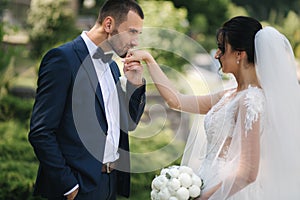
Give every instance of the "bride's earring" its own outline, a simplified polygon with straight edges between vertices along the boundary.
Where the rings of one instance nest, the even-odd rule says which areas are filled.
[[[241,54],[241,52],[239,50],[237,53],[238,56],[235,58],[237,58],[237,62],[236,62],[239,66],[240,61],[239,61]]]

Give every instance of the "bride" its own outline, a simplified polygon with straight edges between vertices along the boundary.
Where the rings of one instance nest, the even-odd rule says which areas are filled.
[[[133,70],[141,59],[146,63],[150,74],[158,90],[169,106],[171,108],[181,111],[202,114],[206,114],[204,124],[206,133],[205,158],[200,166],[192,166],[204,182],[204,189],[198,199],[203,200],[207,199],[212,200],[233,199],[242,200],[275,200],[283,199],[296,200],[300,199],[300,159],[297,155],[300,151],[300,92],[296,74],[296,65],[292,49],[287,39],[275,29],[271,27],[262,28],[261,24],[254,18],[240,16],[235,17],[224,23],[217,33],[217,39],[218,49],[214,57],[219,60],[223,73],[233,73],[237,83],[237,87],[205,96],[184,95],[177,91],[150,54],[143,50],[132,50],[125,61],[125,70]],[[192,161],[201,158],[201,147],[194,142],[194,138],[189,138],[183,158],[185,165],[191,165]]]

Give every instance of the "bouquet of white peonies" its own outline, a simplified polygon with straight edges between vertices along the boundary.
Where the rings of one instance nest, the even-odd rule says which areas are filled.
[[[187,200],[196,198],[200,196],[201,191],[203,187],[203,183],[201,179],[194,173],[192,169],[186,166],[170,166],[170,167],[162,169],[159,175],[154,178],[151,185],[152,189],[151,194],[151,200]]]

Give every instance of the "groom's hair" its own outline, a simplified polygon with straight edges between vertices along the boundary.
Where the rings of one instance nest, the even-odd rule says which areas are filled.
[[[253,18],[244,16],[237,16],[224,23],[222,27],[217,31],[217,39],[218,45],[219,45],[224,48],[226,43],[229,43],[232,47],[233,50],[240,51],[245,51],[247,54],[249,64],[250,63],[254,63],[254,42],[255,36],[258,31],[262,29],[262,26],[259,21]]]
[[[129,11],[132,11],[138,14],[141,18],[142,19],[144,19],[144,14],[142,9],[139,5],[135,0],[107,0],[104,4],[100,10],[97,21],[100,25],[106,17],[110,16],[114,18],[117,27],[123,22],[127,20],[127,15]]]

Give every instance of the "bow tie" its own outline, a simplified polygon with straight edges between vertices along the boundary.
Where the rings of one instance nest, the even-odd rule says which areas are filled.
[[[105,63],[107,63],[112,59],[113,53],[109,53],[105,54],[103,50],[99,47],[98,47],[96,51],[93,55],[92,57],[95,59],[100,59]]]

